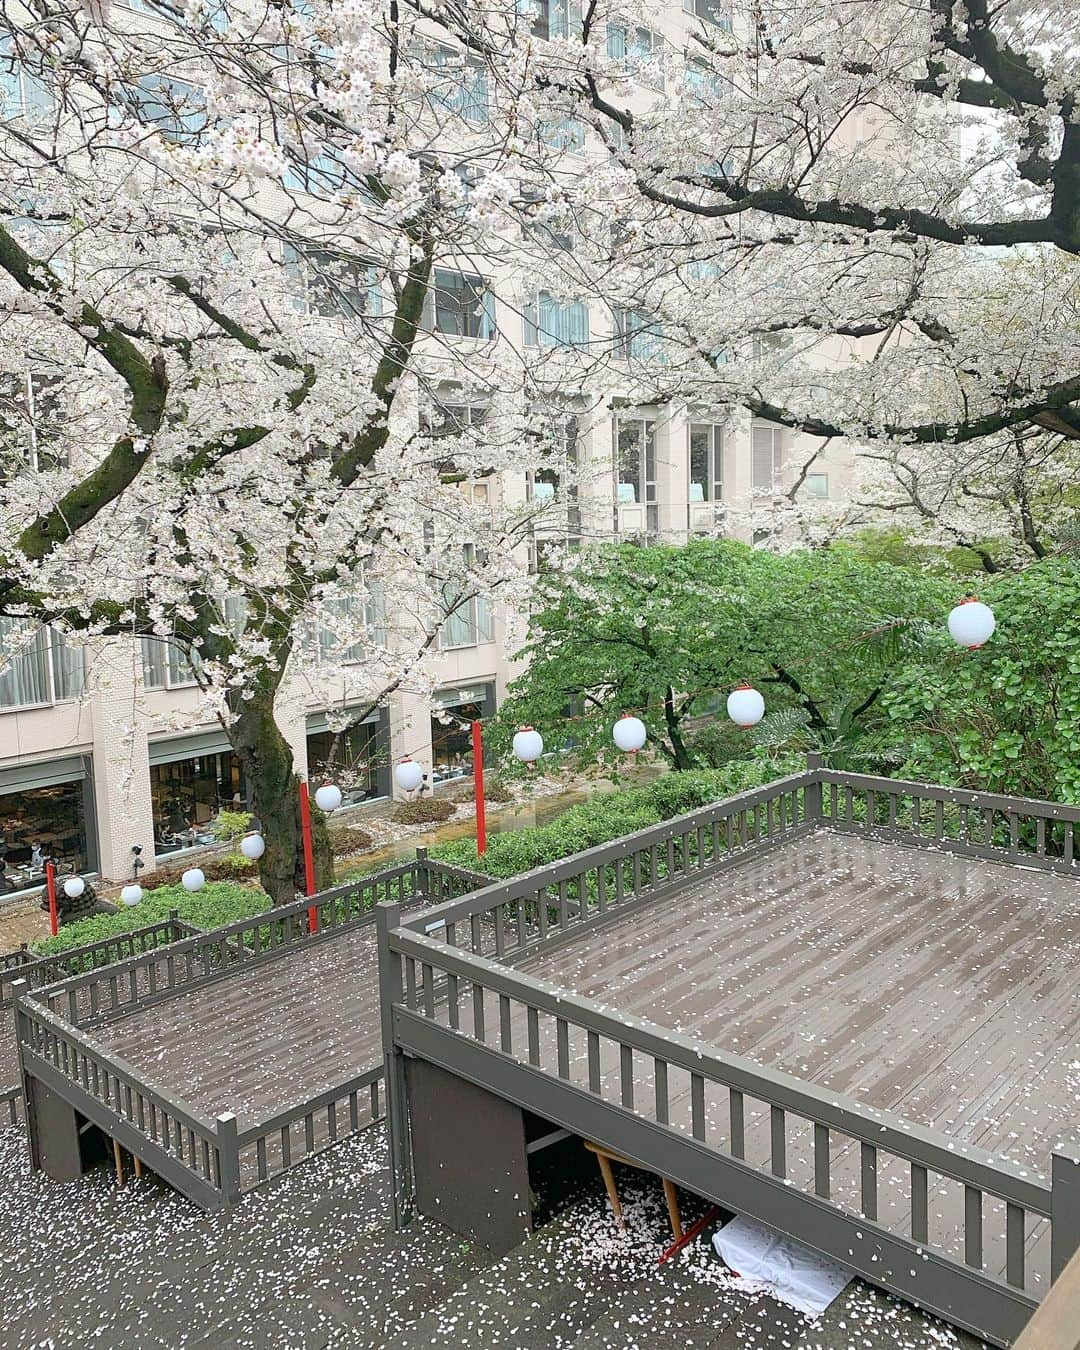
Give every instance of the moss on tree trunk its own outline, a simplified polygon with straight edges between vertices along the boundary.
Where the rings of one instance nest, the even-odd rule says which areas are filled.
[[[261,824],[266,847],[259,866],[261,883],[276,905],[288,903],[305,892],[305,874],[299,801],[299,779],[294,769],[292,753],[273,716],[273,691],[259,691],[252,699],[239,701],[237,719],[229,729],[229,740],[240,762],[251,796],[252,809]],[[333,884],[333,857],[326,829],[326,817],[312,805],[312,820],[316,882],[318,890]]]

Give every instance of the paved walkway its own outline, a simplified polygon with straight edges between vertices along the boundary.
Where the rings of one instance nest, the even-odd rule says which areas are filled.
[[[91,1345],[124,1350],[198,1347],[202,1350],[380,1350],[384,1347],[511,1347],[522,1350],[669,1350],[673,1345],[720,1350],[974,1350],[977,1344],[860,1285],[853,1285],[816,1327],[764,1296],[744,1291],[701,1242],[661,1269],[655,1261],[667,1235],[658,1187],[628,1178],[622,1190],[630,1231],[621,1237],[612,1225],[597,1179],[555,1223],[501,1262],[425,1219],[396,1236],[386,1223],[387,1178],[383,1132],[375,1128],[254,1193],[229,1215],[205,1215],[149,1177],[117,1190],[106,1168],[64,1187],[28,1172],[22,1131],[0,1129],[0,1350],[81,1350]]]
[[[0,952],[5,952],[49,935],[49,924],[48,915],[40,909],[40,901],[34,898],[27,900],[0,901]]]

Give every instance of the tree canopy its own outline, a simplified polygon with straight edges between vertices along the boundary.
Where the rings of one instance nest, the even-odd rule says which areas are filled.
[[[890,741],[872,734],[884,721],[879,703],[898,655],[915,645],[929,626],[941,623],[957,592],[951,581],[913,569],[866,561],[846,548],[776,554],[732,542],[702,539],[680,547],[621,545],[596,550],[574,567],[543,577],[524,655],[527,671],[512,684],[499,718],[508,730],[519,721],[541,726],[550,748],[566,740],[579,762],[591,762],[600,753],[608,765],[621,759],[611,743],[611,723],[622,711],[632,711],[646,723],[650,745],[678,770],[744,755],[757,739],[730,726],[724,710],[727,693],[744,680],[763,692],[770,713],[760,734],[779,750],[792,744],[824,750],[835,762],[867,768],[881,761]]]

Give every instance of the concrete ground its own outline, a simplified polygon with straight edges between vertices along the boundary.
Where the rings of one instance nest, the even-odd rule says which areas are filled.
[[[385,1218],[387,1189],[384,1135],[378,1127],[296,1169],[275,1186],[256,1191],[229,1215],[207,1216],[148,1176],[117,1189],[107,1168],[65,1187],[29,1173],[22,1129],[0,1129],[0,1347],[4,1350],[73,1350],[95,1345],[114,1350],[199,1347],[216,1350],[378,1350],[382,1347],[515,1347],[519,1350],[659,1350],[676,1345],[701,1350],[967,1350],[979,1344],[856,1282],[814,1324],[759,1293],[749,1291],[718,1262],[704,1238],[661,1268],[656,1259],[669,1238],[661,1195],[652,1178],[629,1179],[623,1191],[629,1229],[616,1231],[599,1186],[583,1185],[570,1206],[526,1244],[500,1261],[430,1221],[419,1220],[402,1234],[392,1234]]]

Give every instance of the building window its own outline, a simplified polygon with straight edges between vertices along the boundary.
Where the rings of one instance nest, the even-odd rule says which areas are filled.
[[[694,106],[707,106],[720,92],[719,80],[715,72],[707,63],[694,59],[688,59],[683,70],[683,78],[685,83],[687,99]]]
[[[616,500],[618,506],[646,505],[646,528],[650,536],[658,531],[655,424],[652,419],[619,416],[615,419],[613,427],[616,476]]]
[[[727,0],[683,0],[683,8],[685,12],[705,22],[709,23],[726,31],[731,31],[732,24],[730,6]]]
[[[572,4],[567,0],[519,0],[519,11],[530,20],[530,30],[533,35],[548,40],[570,37],[571,31],[580,34],[582,18],[580,5]]]
[[[755,421],[752,426],[752,485],[754,493],[771,493],[777,490],[780,480],[784,454],[784,429],[765,422]]]
[[[144,686],[149,689],[173,689],[189,687],[196,683],[195,671],[199,662],[198,652],[188,652],[172,639],[146,637],[141,640],[141,654]]]
[[[385,598],[381,582],[374,581],[368,585],[366,595],[362,598],[352,594],[341,594],[326,598],[323,606],[327,616],[341,620],[336,626],[320,625],[317,634],[317,657],[323,663],[357,664],[369,659],[371,644],[386,645]],[[361,629],[367,636],[350,644],[348,638]]]
[[[661,59],[663,50],[663,38],[647,28],[619,21],[607,25],[607,54],[610,59],[621,62],[629,73],[651,87],[662,90],[664,83],[662,71],[643,74],[643,68]]]
[[[43,885],[45,860],[55,858],[62,872],[83,872],[93,863],[88,850],[86,803],[87,782],[69,781],[0,794],[0,895]]]
[[[298,308],[306,312],[327,316],[341,315],[345,317],[378,316],[381,312],[381,297],[376,270],[372,263],[331,249],[309,249],[302,254],[292,245],[286,244],[283,249],[283,263],[290,290],[294,291],[299,301]]]
[[[555,119],[541,119],[537,126],[537,134],[541,142],[549,148],[579,153],[585,149],[586,139],[585,125],[579,119],[568,116]]]
[[[432,770],[433,783],[470,776],[473,770],[471,723],[491,716],[495,711],[494,691],[489,683],[470,689],[458,690],[437,696],[431,718]]]
[[[309,154],[303,145],[292,145],[288,147],[289,161],[282,180],[286,189],[303,191],[313,195],[327,197],[348,189],[369,200],[371,196],[362,180],[352,176],[335,148],[325,146],[313,147],[313,153]]]
[[[433,287],[427,302],[427,328],[441,334],[489,340],[495,337],[494,299],[485,280],[480,277],[437,268],[434,272]]]
[[[0,710],[49,705],[78,698],[84,691],[84,657],[82,648],[68,645],[62,634],[51,628],[34,626],[21,619],[0,617]],[[32,629],[34,635],[26,641]]]
[[[492,615],[490,601],[485,595],[471,595],[473,585],[468,573],[484,562],[472,544],[464,547],[465,574],[443,582],[441,592],[444,608],[444,619],[439,635],[439,647],[443,650],[476,646],[493,641]]]
[[[433,44],[422,53],[423,64],[438,77],[431,90],[432,101],[448,111],[466,120],[485,123],[489,116],[487,71],[482,61],[450,47]]]
[[[689,429],[689,484],[688,499],[691,504],[696,503],[719,501],[723,500],[723,427],[717,424],[707,423],[693,423]]]
[[[628,360],[661,361],[665,359],[664,341],[658,321],[643,310],[617,308],[614,312],[615,342],[616,353],[620,358]]]
[[[12,38],[3,34],[0,38],[0,115],[8,117],[19,117],[32,120],[42,117],[51,109],[53,101],[50,92],[44,83],[30,70],[17,53]]]
[[[231,751],[221,751],[149,766],[156,855],[160,855],[215,842],[210,823],[221,810],[242,810],[245,799],[244,784],[238,761]]]
[[[377,714],[339,731],[323,730],[307,733],[308,778],[314,783],[323,780],[333,781],[341,787],[344,805],[352,805],[387,794],[380,784],[380,764],[385,755],[379,748],[380,731],[384,730],[381,716]]]
[[[201,91],[185,81],[159,74],[148,74],[139,78],[137,84],[128,88],[129,100],[140,122],[155,127],[166,140],[174,144],[191,145],[198,143],[209,126],[205,98]]]
[[[58,377],[32,372],[0,371],[0,483],[8,481],[26,469],[40,473],[68,465],[68,455],[60,440],[63,414]]]
[[[435,402],[430,408],[422,410],[420,418],[422,434],[435,443],[444,438],[461,436],[481,426],[485,419],[487,410],[483,406]],[[453,455],[445,452],[435,459],[434,467],[439,473],[448,474],[457,472]],[[433,444],[433,454],[438,455],[438,446]]]
[[[829,481],[827,473],[807,473],[804,482],[805,488],[808,496],[819,499],[827,499],[829,495]]]
[[[542,290],[535,301],[526,304],[523,311],[525,345],[531,346],[572,348],[586,345],[589,340],[589,322],[587,305],[578,301],[558,301]]]

